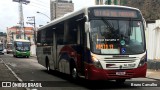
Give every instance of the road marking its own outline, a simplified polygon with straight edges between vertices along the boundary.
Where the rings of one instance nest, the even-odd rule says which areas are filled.
[[[14,76],[15,77],[17,78],[19,82],[23,83],[23,80],[17,76],[15,72],[6,64],[2,58],[0,58],[3,63],[11,72]],[[32,90],[29,88],[25,87],[26,90]]]

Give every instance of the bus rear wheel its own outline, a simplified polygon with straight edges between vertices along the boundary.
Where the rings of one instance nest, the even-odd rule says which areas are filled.
[[[48,72],[51,72],[50,65],[49,61],[47,59],[46,63],[46,67]]]

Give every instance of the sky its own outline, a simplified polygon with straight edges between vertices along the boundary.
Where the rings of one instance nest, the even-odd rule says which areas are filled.
[[[35,13],[38,11],[43,13],[50,17],[50,0],[28,0],[31,2],[27,5],[23,4],[23,10],[24,22],[25,26],[33,26],[28,24],[25,22],[30,22],[33,20],[26,18],[29,17],[35,16],[36,24],[37,28],[39,25],[43,25],[47,24],[47,22],[51,21],[45,16],[41,14]],[[6,32],[7,27],[10,27],[18,25],[19,21],[19,4],[17,2],[13,2],[13,0],[1,0],[0,5],[0,32]],[[74,4],[74,10],[77,10],[84,7],[85,6],[94,5],[94,0],[72,0]]]

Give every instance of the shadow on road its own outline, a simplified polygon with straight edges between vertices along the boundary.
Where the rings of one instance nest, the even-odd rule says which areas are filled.
[[[49,86],[53,86],[54,83],[55,84],[57,85],[54,87],[84,87],[90,89],[111,89],[109,88],[114,89],[120,89],[124,88],[122,89],[128,88],[126,89],[133,88],[131,89],[135,88],[135,89],[138,87],[130,87],[132,86],[128,83],[125,83],[121,84],[117,83],[114,81],[102,81],[104,80],[98,81],[92,81],[86,80],[81,78],[76,80],[71,79],[71,77],[69,75],[55,71],[48,72],[47,70],[42,70],[45,72],[49,74],[54,75],[54,77],[56,77],[60,78],[64,80],[67,80],[65,81],[51,81],[50,84],[53,84],[51,85],[47,85]]]

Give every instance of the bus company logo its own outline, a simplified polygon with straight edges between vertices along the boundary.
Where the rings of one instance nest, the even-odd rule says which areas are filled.
[[[11,87],[11,82],[2,82],[2,87]]]
[[[120,65],[119,68],[122,69],[122,65]]]

